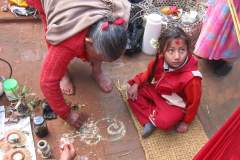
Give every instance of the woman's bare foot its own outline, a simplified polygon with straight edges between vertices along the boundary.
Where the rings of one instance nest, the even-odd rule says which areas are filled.
[[[107,76],[103,73],[101,68],[102,62],[100,61],[93,61],[91,62],[92,68],[92,76],[95,80],[99,86],[103,91],[107,93],[112,91],[113,87],[112,80]]]
[[[112,80],[107,76],[103,73],[92,73],[92,77],[94,78],[98,85],[104,92],[108,93],[112,91],[113,87]]]
[[[60,82],[60,86],[62,93],[66,95],[70,95],[74,94],[74,88],[69,76],[68,73],[66,73],[63,78],[62,78]]]

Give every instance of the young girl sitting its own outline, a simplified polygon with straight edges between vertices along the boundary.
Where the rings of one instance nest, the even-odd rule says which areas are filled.
[[[128,102],[132,111],[139,121],[144,127],[144,129],[142,137],[145,138],[151,134],[156,127],[163,130],[168,130],[177,125],[177,132],[182,133],[186,132],[190,123],[194,118],[197,112],[199,106],[201,95],[201,74],[198,70],[198,62],[192,55],[190,51],[190,42],[187,36],[181,28],[170,28],[161,36],[159,49],[159,53],[156,54],[156,58],[149,63],[147,70],[136,75],[133,79],[129,81],[130,86],[128,90]]]

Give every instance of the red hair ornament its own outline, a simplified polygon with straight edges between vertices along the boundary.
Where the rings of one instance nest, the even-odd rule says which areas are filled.
[[[125,21],[123,18],[119,18],[117,19],[112,23],[115,25],[122,25],[126,22]]]
[[[107,21],[103,23],[101,27],[102,30],[107,30],[109,27],[109,22]]]
[[[123,18],[119,18],[115,20],[112,24],[117,25],[122,25],[126,22],[125,21]],[[109,22],[107,21],[103,23],[101,27],[102,30],[107,30],[109,27]]]

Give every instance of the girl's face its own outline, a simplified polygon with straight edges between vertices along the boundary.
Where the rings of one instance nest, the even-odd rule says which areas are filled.
[[[179,38],[178,38],[170,41],[169,46],[165,46],[168,47],[164,49],[164,57],[165,61],[169,66],[173,68],[177,68],[181,66],[185,61],[188,55],[187,45],[186,45],[185,41]]]

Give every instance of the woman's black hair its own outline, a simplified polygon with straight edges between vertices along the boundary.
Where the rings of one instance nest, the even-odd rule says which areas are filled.
[[[110,18],[104,18],[100,20],[95,24],[91,27],[89,35],[90,38],[93,39],[93,46],[97,53],[102,54],[103,54],[111,60],[115,60],[118,59],[125,50],[127,42],[127,35],[126,24],[118,25],[114,25],[113,22],[116,19]],[[108,28],[103,30],[102,27],[104,22],[108,22],[109,25]]]
[[[151,71],[149,76],[147,80],[147,82],[151,83],[154,76],[154,73],[158,62],[159,56],[160,54],[165,52],[169,45],[172,39],[180,38],[180,39],[184,40],[187,46],[187,50],[189,54],[191,50],[191,43],[190,39],[186,33],[179,27],[171,27],[167,29],[166,29],[159,39],[159,49],[155,57],[155,60]]]

